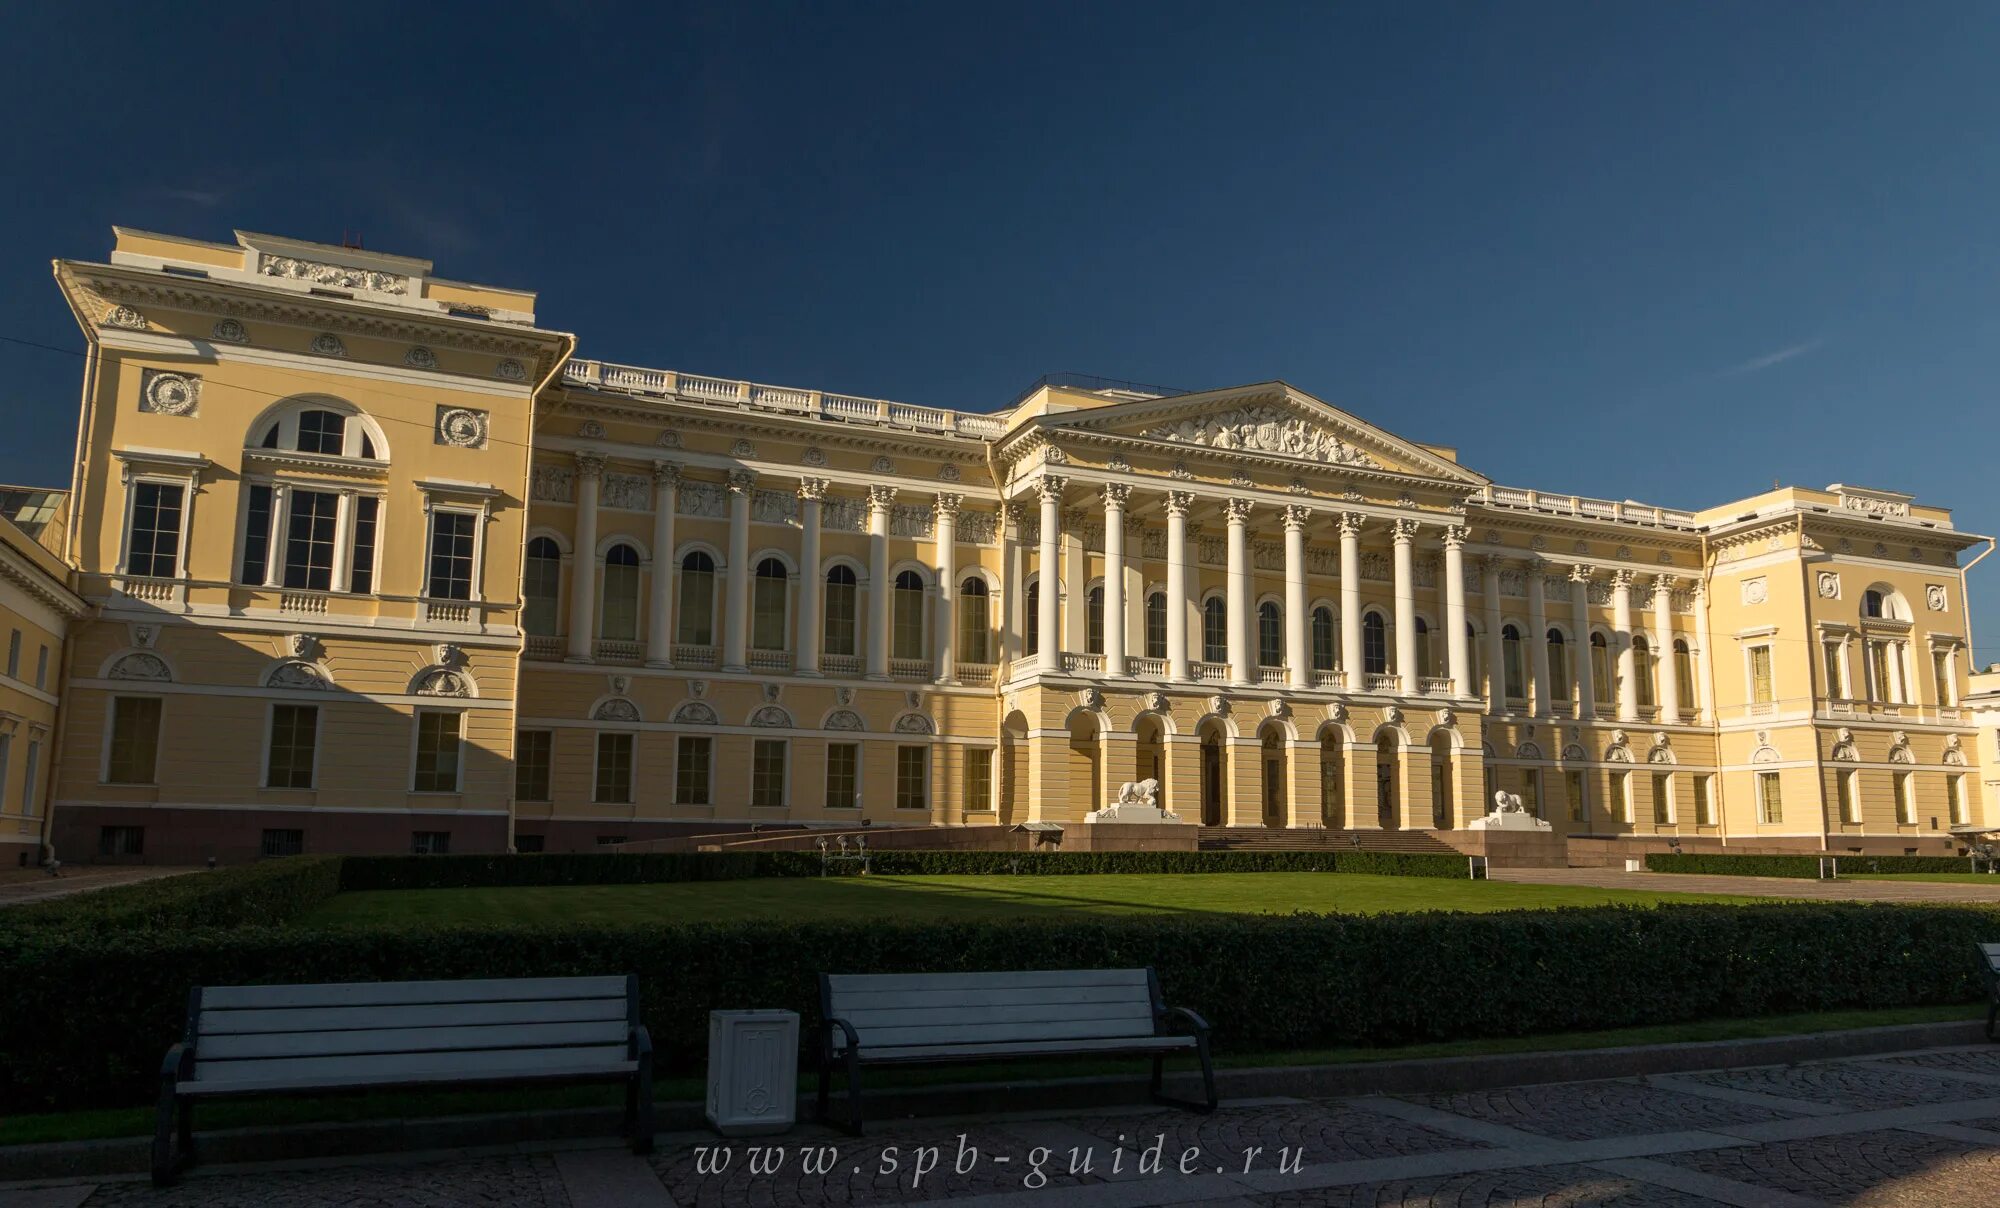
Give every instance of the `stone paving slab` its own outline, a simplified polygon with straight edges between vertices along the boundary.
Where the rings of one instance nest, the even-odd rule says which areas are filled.
[[[1852,1111],[1960,1101],[1993,1096],[1995,1089],[1959,1080],[1927,1076],[1917,1067],[1891,1067],[1888,1063],[1839,1062],[1744,1069],[1680,1075],[1662,1081],[1673,1087],[1705,1086],[1779,1099],[1794,1100]]]
[[[1766,1145],[1685,1153],[1661,1157],[1660,1161],[1742,1182],[1843,1204],[1868,1205],[1992,1205],[2000,1201],[2000,1151],[1966,1142],[1898,1129],[1786,1141]]]
[[[1587,1140],[1626,1134],[1712,1128],[1717,1125],[1787,1118],[1788,1114],[1768,1105],[1722,1101],[1628,1080],[1519,1086],[1493,1091],[1414,1097],[1414,1101],[1444,1112],[1499,1124],[1549,1138]]]
[[[1251,1202],[1259,1208],[1493,1208],[1704,1208],[1719,1208],[1727,1201],[1709,1199],[1587,1166],[1561,1165],[1537,1168],[1474,1172],[1438,1178],[1412,1179],[1256,1196]]]
[[[193,1170],[172,1188],[156,1189],[147,1180],[102,1184],[83,1202],[83,1208],[138,1206],[145,1208],[456,1208],[468,1205],[519,1206],[523,1208],[575,1208],[560,1175],[554,1155],[522,1154],[413,1165],[356,1165],[246,1172]]]

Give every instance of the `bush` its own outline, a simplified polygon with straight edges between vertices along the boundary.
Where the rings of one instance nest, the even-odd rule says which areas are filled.
[[[185,874],[75,894],[52,901],[15,907],[0,913],[0,932],[10,928],[109,930],[282,924],[297,918],[340,890],[342,856],[300,856],[265,860],[251,865]]]
[[[1650,853],[1645,858],[1649,872],[1800,878],[1818,878],[1821,855],[1743,855]],[[1861,856],[1826,853],[1838,860],[1839,871],[1848,873],[1869,872],[1894,873],[1963,872],[1972,870],[1966,857]]]
[[[635,973],[664,1074],[699,1070],[709,1009],[788,1006],[803,1013],[811,1052],[818,972],[995,970],[1154,965],[1169,1003],[1196,1008],[1214,1025],[1217,1048],[1236,1052],[1453,1040],[1846,1008],[1873,1008],[1972,1001],[1980,993],[1972,943],[2000,937],[2000,913],[1975,907],[1788,903],[1519,911],[1482,915],[1444,913],[1267,917],[1198,915],[1132,920],[758,923],[656,927],[487,927],[317,931],[271,927],[121,931],[33,929],[0,933],[0,1113],[142,1103],[149,1099],[161,1055],[181,1031],[188,988],[205,985]]]

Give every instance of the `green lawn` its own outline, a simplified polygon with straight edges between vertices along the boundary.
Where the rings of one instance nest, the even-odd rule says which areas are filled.
[[[1489,912],[1534,907],[1761,900],[1517,883],[1351,874],[1266,872],[1248,873],[1009,876],[995,875],[784,878],[591,886],[485,888],[352,892],[336,896],[302,919],[303,925],[364,925],[405,922],[582,922],[602,924],[760,919],[1027,918],[1083,914],[1383,913],[1432,910]]]

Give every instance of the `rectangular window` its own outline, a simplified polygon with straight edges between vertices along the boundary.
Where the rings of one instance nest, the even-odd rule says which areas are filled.
[[[339,494],[330,492],[295,490],[289,492],[283,580],[284,587],[312,590],[331,590],[338,529]]]
[[[1888,645],[1884,642],[1870,642],[1867,647],[1869,678],[1869,700],[1884,703],[1895,699],[1890,690],[1891,682]]]
[[[260,854],[266,857],[278,857],[300,855],[304,850],[304,833],[302,829],[290,828],[267,828],[262,831]]]
[[[1757,788],[1759,821],[1768,824],[1782,823],[1783,819],[1783,807],[1780,772],[1762,772],[1757,774]]]
[[[1772,648],[1768,645],[1752,646],[1748,651],[1751,701],[1757,704],[1770,704],[1775,700],[1772,677]]]
[[[434,711],[421,711],[416,714],[417,730],[417,748],[413,789],[419,792],[457,792],[459,784],[460,715],[454,712]]]
[[[685,805],[710,805],[710,761],[712,740],[706,737],[681,736],[677,743],[676,780],[675,803]]]
[[[895,805],[897,809],[923,810],[928,808],[929,747],[921,746],[899,746],[896,751],[896,788]]]
[[[514,841],[514,849],[517,853],[526,854],[537,854],[545,851],[545,836],[540,834],[528,834],[516,833]]]
[[[1165,659],[1167,649],[1167,599],[1162,593],[1152,593],[1147,598],[1145,611],[1146,653],[1147,658]]]
[[[1825,684],[1825,696],[1834,699],[1842,699],[1846,697],[1844,669],[1844,660],[1842,656],[1842,645],[1838,642],[1827,642],[1823,644]]]
[[[99,852],[100,856],[137,856],[143,854],[144,836],[144,827],[134,826],[102,826],[100,830]]]
[[[1965,825],[1969,823],[1964,786],[1965,775],[1961,774],[1949,774],[1947,778],[1947,793],[1950,824],[1954,826]]]
[[[426,591],[427,596],[434,599],[467,600],[471,598],[475,525],[477,517],[471,513],[452,511],[437,511],[432,514],[430,534],[430,551]]]
[[[128,542],[128,573],[136,576],[175,577],[178,571],[178,558],[183,519],[184,487],[180,485],[141,481],[134,485]]]
[[[115,784],[149,784],[155,781],[162,702],[158,697],[118,697],[113,700],[111,731],[105,780]]]
[[[1220,597],[1211,597],[1203,604],[1203,659],[1205,663],[1216,664],[1227,663],[1228,623],[1226,606]]]
[[[244,545],[240,566],[239,580],[246,585],[263,585],[267,580],[275,491],[271,485],[253,484],[247,490]]]
[[[450,831],[413,831],[411,852],[418,855],[433,854],[448,854],[450,847]]]
[[[860,804],[858,796],[860,748],[858,743],[829,743],[826,750],[826,808],[833,809],[857,808]]]
[[[516,733],[516,799],[526,801],[550,801],[550,776],[553,733],[546,730],[524,730]]]
[[[11,748],[13,740],[13,735],[0,734],[0,801],[4,801],[7,778],[11,765]]]
[[[34,817],[37,812],[38,776],[41,748],[41,741],[32,739],[28,745],[24,768],[24,777],[21,794],[21,811],[24,816]]]
[[[773,808],[786,806],[787,744],[784,740],[758,739],[753,745],[751,805],[758,807]]]
[[[965,752],[964,779],[964,809],[968,811],[988,811],[993,808],[992,791],[993,751],[988,748],[967,748]]]
[[[1914,779],[1912,773],[1903,772],[1894,774],[1894,792],[1897,814],[1896,820],[1899,825],[1914,826],[1917,822],[1914,792]]]
[[[760,650],[781,651],[787,649],[789,580],[781,567],[770,567],[769,563],[776,560],[767,560],[766,565],[757,567],[752,586],[751,648]],[[768,567],[781,573],[766,573]]]
[[[42,645],[38,650],[37,663],[34,681],[34,685],[37,690],[42,690],[46,687],[50,650],[47,645]]]
[[[600,803],[629,804],[632,800],[632,769],[633,735],[626,733],[601,733],[597,736],[595,782],[593,800]]]
[[[1522,808],[1530,817],[1541,818],[1541,797],[1540,788],[1541,778],[1539,769],[1529,768],[1522,770],[1521,783]]]
[[[1612,790],[1619,809],[1619,821],[1630,825],[1634,819],[1632,794],[1630,780],[1630,773],[1622,771],[1612,773]]]
[[[269,751],[266,788],[307,789],[314,787],[314,779],[318,706],[278,704],[272,707],[269,740]]]
[[[1669,825],[1675,822],[1673,806],[1671,777],[1667,774],[1655,773],[1651,776],[1652,782],[1653,821],[1657,825]]]
[[[1839,815],[1841,822],[1848,824],[1857,824],[1861,822],[1859,807],[1858,784],[1859,773],[1855,771],[1835,773]]]
[[[22,644],[22,630],[14,629],[10,637],[7,658],[6,673],[9,678],[18,679]]]
[[[1584,773],[1578,769],[1564,772],[1565,788],[1570,821],[1583,822],[1588,821],[1588,804],[1586,796],[1586,782]]]
[[[823,645],[825,655],[853,656],[856,652],[857,614],[857,591],[852,571],[843,566],[834,569],[827,577],[824,599]]]
[[[1954,678],[1952,674],[1950,652],[1946,650],[1934,650],[1932,654],[1934,675],[1937,694],[1937,702],[1940,706],[1949,707],[1957,704]]]
[[[380,503],[379,498],[364,496],[354,499],[354,529],[352,546],[349,591],[359,594],[373,593]]]
[[[1714,776],[1710,774],[1695,775],[1693,783],[1696,808],[1697,825],[1714,826],[1718,825],[1718,819],[1714,791]]]

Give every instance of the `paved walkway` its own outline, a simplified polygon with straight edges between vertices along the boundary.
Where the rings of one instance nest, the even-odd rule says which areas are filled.
[[[9,870],[0,876],[0,907],[50,900],[92,890],[198,871],[194,868],[169,866],[67,866],[60,877],[51,877],[41,870]]]
[[[690,1134],[666,1136],[650,1161],[603,1144],[567,1149],[466,1151],[363,1162],[197,1170],[166,1192],[139,1180],[34,1188],[0,1186],[0,1202],[12,1208],[208,1208],[308,1208],[497,1204],[577,1208],[869,1205],[949,1200],[973,1208],[1321,1208],[1541,1206],[1545,1208],[1808,1208],[1813,1205],[2000,1205],[2000,1045],[1788,1066],[1727,1070],[1639,1079],[1537,1085],[1458,1095],[1228,1102],[1211,1116],[1146,1107],[1049,1117],[886,1122],[858,1141],[814,1126],[765,1142]]]
[[[1655,892],[1829,900],[1911,902],[2000,902],[2000,876],[1994,876],[1991,883],[1902,881],[1823,881],[1804,879],[1637,872],[1605,868],[1492,869],[1490,878],[1497,881],[1567,885]]]

